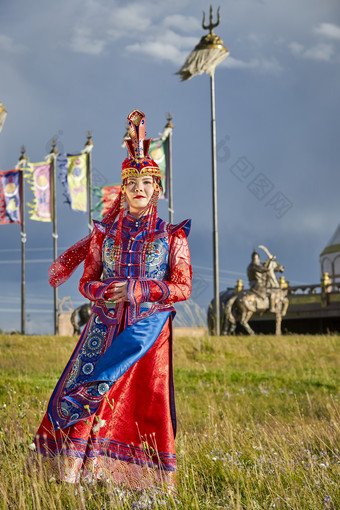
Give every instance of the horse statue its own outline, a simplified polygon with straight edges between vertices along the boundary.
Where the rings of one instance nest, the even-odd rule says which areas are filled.
[[[85,303],[74,310],[71,316],[70,320],[73,327],[73,335],[79,335],[80,333],[80,328],[84,325],[86,324],[90,317],[91,313],[91,303]]]
[[[251,287],[249,290],[243,290],[229,299],[226,304],[225,309],[224,323],[222,331],[222,335],[232,334],[236,331],[237,319],[249,335],[254,335],[255,333],[248,323],[252,316],[256,312],[265,312],[269,311],[275,314],[276,322],[276,335],[281,335],[281,329],[282,317],[286,314],[289,303],[288,296],[288,288],[281,289],[275,273],[284,271],[284,267],[278,263],[275,256],[271,254],[265,246],[261,245],[258,247],[263,249],[268,257],[264,264],[260,266],[258,254],[254,251],[252,259],[252,263],[248,266],[248,275]],[[251,278],[255,275],[255,279]]]
[[[233,287],[229,287],[220,293],[220,331],[223,332],[226,326],[225,315],[225,311],[227,303],[235,294],[235,290]],[[215,323],[215,299],[212,299],[208,307],[207,322],[209,334],[214,334],[216,324]]]

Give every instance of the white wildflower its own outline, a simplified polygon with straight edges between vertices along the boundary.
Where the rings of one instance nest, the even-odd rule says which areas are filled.
[[[96,424],[92,427],[93,432],[96,434],[99,432],[100,428],[104,427],[106,424],[106,420],[104,420],[100,418],[98,418],[98,420]]]

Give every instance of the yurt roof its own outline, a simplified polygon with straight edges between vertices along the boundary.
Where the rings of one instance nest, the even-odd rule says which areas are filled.
[[[340,252],[340,223],[335,232],[320,255],[321,256],[331,253]]]

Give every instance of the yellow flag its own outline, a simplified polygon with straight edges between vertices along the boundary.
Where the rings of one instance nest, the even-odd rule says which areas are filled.
[[[3,126],[7,113],[6,109],[5,109],[0,100],[0,133],[1,131]]]
[[[87,153],[74,156],[68,156],[68,174],[67,179],[71,201],[71,208],[75,210],[86,212],[87,208]]]

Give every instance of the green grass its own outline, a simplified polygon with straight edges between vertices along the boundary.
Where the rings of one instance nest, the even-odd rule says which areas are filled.
[[[1,370],[0,389],[0,508],[31,509],[173,508],[186,509],[269,509],[324,510],[340,508],[340,492],[339,485],[340,463],[339,352],[340,336],[286,336],[279,338],[273,336],[235,337],[176,338],[174,349],[175,382],[179,429],[176,441],[178,461],[178,495],[174,498],[132,493],[127,494],[104,487],[75,487],[71,485],[50,483],[42,478],[39,472],[28,473],[29,445],[45,411],[48,399],[75,345],[75,339],[56,337],[29,337],[0,335]]]

